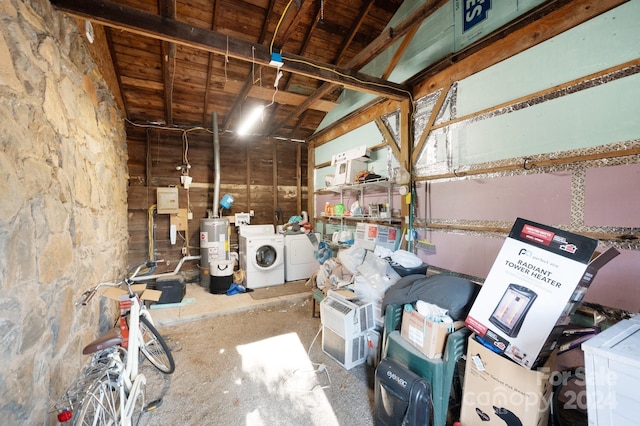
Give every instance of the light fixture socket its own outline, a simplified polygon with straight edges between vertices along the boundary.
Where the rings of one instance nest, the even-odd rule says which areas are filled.
[[[284,63],[282,59],[282,55],[279,53],[275,52],[271,53],[271,58],[270,65],[278,68],[284,65]]]

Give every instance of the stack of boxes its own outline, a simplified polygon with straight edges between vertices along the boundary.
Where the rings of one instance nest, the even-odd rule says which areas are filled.
[[[602,253],[596,253],[596,240],[518,218],[496,259],[465,321],[465,325],[474,332],[469,341],[464,382],[464,396],[460,420],[463,425],[501,425],[508,424],[541,425],[547,422],[551,389],[549,377],[558,340],[584,296],[599,269],[620,253],[616,249],[610,249]]]
[[[595,252],[599,241],[519,218],[514,224],[464,322],[438,323],[422,316],[410,305],[406,305],[402,315],[401,336],[428,358],[442,358],[448,334],[466,325],[473,333],[468,339],[460,423],[465,426],[520,425],[542,426],[547,425],[552,387],[550,377],[554,367],[559,338],[571,319],[598,271],[620,253],[612,247],[601,253]]]

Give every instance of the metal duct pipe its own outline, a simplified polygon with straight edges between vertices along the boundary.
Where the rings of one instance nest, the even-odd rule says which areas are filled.
[[[220,187],[220,168],[219,145],[218,121],[217,112],[212,112],[213,129],[214,157],[214,164],[215,174],[214,183],[213,206],[213,217],[215,218],[219,217],[219,208],[218,204]]]

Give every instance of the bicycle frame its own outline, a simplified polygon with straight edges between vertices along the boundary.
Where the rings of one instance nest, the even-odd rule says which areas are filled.
[[[94,394],[88,391],[90,385],[111,380],[111,373],[116,384],[120,402],[118,407],[109,407],[118,412],[117,425],[131,426],[137,402],[141,401],[144,408],[144,394],[146,382],[146,378],[139,370],[139,357],[140,347],[144,344],[143,337],[140,327],[140,314],[153,323],[151,316],[132,287],[133,279],[144,265],[140,265],[131,275],[122,282],[115,284],[101,283],[83,295],[82,305],[86,305],[101,286],[120,287],[123,283],[127,286],[125,292],[114,291],[112,294],[103,294],[103,296],[119,301],[120,315],[117,321],[121,332],[117,334],[111,330],[104,334],[84,348],[83,354],[93,356],[81,374],[54,406],[57,412],[67,414],[57,419],[62,422],[71,420],[74,411],[81,406],[87,398],[96,398]]]
[[[121,376],[124,380],[124,384],[126,389],[122,389],[121,400],[127,402],[121,405],[121,421],[122,425],[126,426],[130,425],[137,399],[144,390],[144,386],[146,382],[145,376],[139,372],[139,349],[141,340],[139,324],[140,306],[140,300],[137,295],[132,292],[129,285],[128,287],[130,304],[129,314],[128,337],[126,360],[124,367],[124,372]],[[122,325],[124,316],[120,315],[121,327],[126,326]],[[142,400],[144,405],[144,394]]]

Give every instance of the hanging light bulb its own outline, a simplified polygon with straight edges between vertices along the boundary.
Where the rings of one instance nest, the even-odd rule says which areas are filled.
[[[263,105],[259,105],[246,117],[244,121],[238,129],[237,133],[242,136],[247,135],[260,118],[261,118],[265,108]]]

